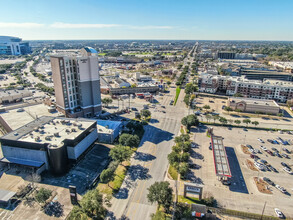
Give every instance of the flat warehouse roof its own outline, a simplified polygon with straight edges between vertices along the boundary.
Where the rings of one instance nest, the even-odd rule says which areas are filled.
[[[215,171],[217,176],[223,176],[230,177],[232,176],[231,173],[228,160],[227,157],[224,145],[223,144],[223,138],[219,136],[213,136],[212,134],[211,140],[212,142],[214,161],[215,167]]]

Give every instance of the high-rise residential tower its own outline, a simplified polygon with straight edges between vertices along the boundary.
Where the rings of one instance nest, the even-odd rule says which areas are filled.
[[[89,47],[81,49],[81,56],[71,56],[55,55],[51,56],[52,76],[53,79],[55,92],[57,109],[68,117],[93,117],[101,112],[100,76],[99,73],[97,51]]]

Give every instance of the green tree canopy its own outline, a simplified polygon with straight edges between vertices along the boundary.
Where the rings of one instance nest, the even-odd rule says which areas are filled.
[[[165,210],[165,211],[169,211],[170,207],[172,204],[173,197],[172,199],[173,190],[170,186],[169,182],[164,181],[162,182],[156,182],[148,188],[148,193],[147,197],[150,203],[158,202],[158,208],[159,210],[162,205]]]
[[[145,118],[150,117],[151,116],[151,112],[148,110],[147,109],[143,109],[142,111],[141,109],[141,115]]]
[[[124,161],[129,160],[132,154],[132,151],[130,147],[129,146],[125,146],[119,145],[111,149],[109,154],[112,159],[119,162],[120,163],[122,163]]]
[[[35,196],[36,201],[40,203],[45,203],[47,199],[49,199],[52,193],[52,191],[48,189],[42,188],[39,189],[41,190],[38,190]]]
[[[140,142],[140,140],[138,136],[137,135],[133,135],[125,133],[123,133],[119,138],[119,144],[124,146],[137,147],[138,147],[138,146]]]

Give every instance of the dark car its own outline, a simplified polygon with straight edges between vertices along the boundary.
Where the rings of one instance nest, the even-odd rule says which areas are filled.
[[[286,162],[281,162],[281,165],[290,169],[291,169],[288,164],[284,163]]]
[[[272,151],[268,150],[266,152],[272,156],[275,156]]]
[[[250,153],[250,157],[253,159],[260,159],[257,155],[251,154]]]
[[[254,148],[250,145],[248,144],[246,145],[249,149],[253,149]]]
[[[269,184],[273,186],[275,186],[275,183],[268,178],[264,177],[263,176],[263,180]]]
[[[273,151],[278,152],[279,152],[276,148],[272,148]]]
[[[290,159],[290,158],[287,154],[284,153],[280,155],[285,158]]]

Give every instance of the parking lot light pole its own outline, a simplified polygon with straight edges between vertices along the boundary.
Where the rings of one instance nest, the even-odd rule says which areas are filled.
[[[260,220],[264,219],[263,218],[263,216],[266,205],[267,202],[265,202],[262,212],[262,214]]]

